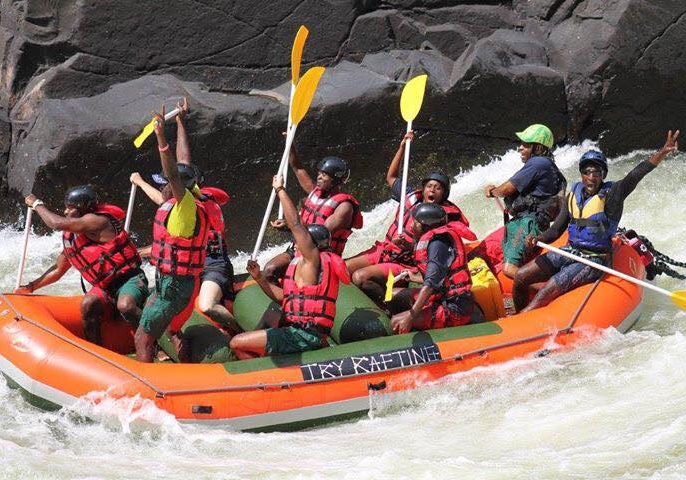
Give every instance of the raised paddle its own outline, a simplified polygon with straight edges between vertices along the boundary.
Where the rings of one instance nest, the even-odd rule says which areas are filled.
[[[302,54],[307,37],[309,33],[308,29],[303,25],[301,25],[296,35],[291,52],[291,75],[290,104],[293,100],[294,93],[300,77],[300,71]],[[287,186],[288,173],[289,169],[287,168],[283,171],[284,187]],[[279,204],[279,209],[278,218],[283,220],[283,208],[281,204]],[[288,122],[287,125],[287,130],[290,129],[292,122],[289,108]]]
[[[144,142],[154,131],[155,118],[154,118],[147,124],[146,124],[141,133],[134,139],[133,143],[136,148],[140,148]],[[175,117],[179,113],[179,109],[174,109],[164,115],[165,121],[169,120]]]
[[[313,67],[307,71],[299,81],[290,106],[290,117],[292,121],[292,125],[287,132],[285,148],[277,171],[277,175],[283,175],[283,171],[287,165],[289,154],[295,134],[297,126],[304,117],[310,106],[320,80],[325,70],[325,67]],[[272,189],[255,246],[252,254],[251,259],[255,260],[263,239],[276,196],[276,191]]]
[[[27,210],[25,226],[23,242],[23,247],[22,254],[19,265],[18,269],[16,282],[15,289],[19,288],[21,284],[27,253],[29,235],[32,223],[32,214],[33,210],[30,206]]]
[[[421,109],[428,75],[420,75],[408,81],[402,91],[400,105],[402,118],[407,122],[407,132],[412,132],[412,123]],[[401,191],[401,199],[404,197],[407,187],[407,182],[409,166],[410,148],[411,141],[408,139],[405,144]],[[403,223],[405,206],[405,202],[401,200],[397,227],[398,235],[402,235],[403,231]]]
[[[656,286],[648,282],[636,278],[624,273],[596,263],[566,251],[544,243],[539,241],[536,245],[558,254],[606,273],[620,278],[635,284],[659,293],[668,297],[680,308],[686,310],[686,290],[676,291],[673,292]]]
[[[135,199],[137,188],[137,184],[132,184],[131,187],[129,199],[127,209],[124,227],[125,231],[129,232],[130,222],[131,224],[132,215]]]

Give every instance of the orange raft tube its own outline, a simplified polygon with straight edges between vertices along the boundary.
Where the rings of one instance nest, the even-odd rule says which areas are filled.
[[[56,408],[72,405],[91,392],[105,392],[111,399],[138,395],[172,414],[180,421],[223,424],[239,430],[278,430],[298,428],[368,412],[370,392],[397,392],[478,366],[504,362],[517,357],[546,354],[553,340],[559,345],[572,344],[602,329],[613,327],[622,332],[631,328],[639,317],[643,292],[641,287],[615,277],[606,276],[597,282],[569,292],[542,309],[479,324],[358,341],[295,355],[211,364],[140,363],[126,355],[131,349],[131,331],[122,325],[103,329],[104,342],[109,348],[96,346],[83,339],[79,310],[80,297],[63,297],[5,294],[0,296],[0,368],[11,387],[19,387],[27,399],[43,407]],[[646,272],[638,255],[630,246],[618,243],[614,255],[614,268],[642,279]],[[505,293],[512,287],[508,282],[502,282]]]

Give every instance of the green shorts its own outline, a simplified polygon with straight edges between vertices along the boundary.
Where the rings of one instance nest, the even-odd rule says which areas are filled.
[[[148,281],[144,272],[140,269],[139,273],[129,279],[114,292],[114,296],[118,299],[123,295],[128,295],[134,298],[136,305],[142,308],[149,294]]]
[[[270,328],[266,330],[267,336],[266,351],[268,355],[296,353],[319,349],[326,345],[326,337],[315,331],[302,329],[291,325],[291,326],[276,328]]]
[[[196,276],[179,276],[160,274],[156,281],[155,288],[146,303],[140,320],[140,324],[145,332],[157,338],[162,335],[175,317],[185,310],[193,299],[196,283]]]
[[[525,216],[520,218],[514,219],[507,223],[505,235],[503,242],[503,249],[504,263],[508,263],[518,267],[526,263],[529,259],[527,254],[525,241],[527,236],[536,236],[541,233],[536,220],[534,216]]]

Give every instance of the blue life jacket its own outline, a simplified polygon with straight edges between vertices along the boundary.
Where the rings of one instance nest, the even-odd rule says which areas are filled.
[[[612,245],[611,239],[617,233],[618,222],[609,219],[605,212],[606,196],[614,182],[604,182],[601,186],[599,192],[583,201],[582,193],[584,188],[583,183],[577,182],[572,187],[567,200],[571,219],[568,227],[569,237],[569,245],[576,248],[598,252],[608,252]]]

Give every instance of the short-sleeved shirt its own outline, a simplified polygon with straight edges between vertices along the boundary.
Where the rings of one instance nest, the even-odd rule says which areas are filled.
[[[431,288],[437,290],[442,288],[446,277],[449,272],[449,268],[455,258],[455,253],[453,245],[448,240],[438,237],[434,238],[429,244],[427,248],[427,266],[425,275],[423,285]]]
[[[399,202],[401,195],[400,195],[402,188],[402,182],[400,178],[397,178],[391,188],[391,198],[394,200]],[[406,195],[411,193],[417,190],[408,185],[406,188]]]
[[[536,197],[547,197],[555,195],[559,192],[560,187],[558,170],[550,158],[535,156],[529,159],[520,170],[513,175],[509,180],[515,187],[520,195],[532,195]]]
[[[196,210],[197,208],[194,195],[186,189],[183,199],[179,202],[175,203],[169,215],[167,222],[167,229],[170,235],[185,238],[192,238],[195,232],[196,218]]]

